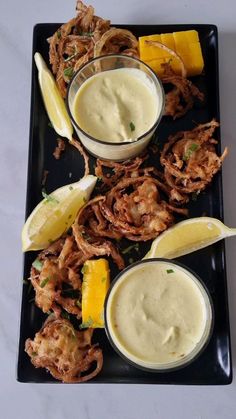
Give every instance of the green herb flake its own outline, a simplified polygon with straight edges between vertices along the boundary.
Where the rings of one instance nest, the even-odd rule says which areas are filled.
[[[84,276],[87,272],[88,274],[88,267],[85,265],[84,264],[81,270],[81,272]]]
[[[131,121],[129,125],[130,127],[130,129],[132,132],[135,131],[135,126],[133,122]]]
[[[172,269],[168,269],[166,270],[167,274],[174,273],[174,270]]]
[[[65,311],[64,310],[61,314],[61,317],[67,320],[70,320],[70,315]]]
[[[135,250],[138,252],[139,250],[139,243],[136,243],[136,244],[128,246],[128,247],[122,250],[122,253],[125,254],[129,253],[130,251],[134,249]]]
[[[73,186],[70,185],[69,188],[69,190],[73,190],[74,189]]]
[[[35,301],[35,297],[34,297],[28,300],[30,301],[27,302],[31,303]]]
[[[51,195],[47,194],[45,190],[42,190],[42,195],[47,202],[58,203],[60,202],[56,199],[56,198]]]
[[[82,306],[80,300],[77,300],[76,303],[76,304],[80,309]]]
[[[93,320],[89,315],[88,321],[86,322],[81,323],[79,327],[81,329],[88,328],[92,326],[93,324]]]
[[[48,127],[53,128],[54,128],[52,123],[51,122],[50,120],[48,123]]]
[[[72,214],[69,214],[68,219],[71,219],[72,218]]]
[[[87,201],[85,197],[83,197],[83,202],[86,203]]]
[[[59,30],[58,29],[57,34],[58,39],[61,39],[61,31]]]
[[[106,277],[102,277],[101,281],[102,283],[106,281],[107,278]]]
[[[93,36],[93,32],[84,31],[80,30],[79,33],[80,36],[85,36],[92,37]]]
[[[185,154],[184,153],[183,160],[185,161],[189,160],[193,152],[199,149],[199,145],[195,143],[192,143]]]
[[[49,281],[50,279],[51,278],[47,277],[45,279],[44,278],[40,284],[40,287],[43,288],[44,288]]]
[[[74,72],[72,67],[66,67],[68,68],[64,69],[64,76],[70,78],[73,76],[73,72]]]
[[[38,355],[36,351],[35,353],[34,351],[30,354],[34,357]]]
[[[41,272],[43,265],[43,263],[38,259],[36,259],[32,264],[32,265],[37,271]]]

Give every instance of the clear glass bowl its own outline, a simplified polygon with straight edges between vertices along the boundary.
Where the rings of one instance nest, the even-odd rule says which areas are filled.
[[[105,329],[109,340],[115,351],[125,360],[132,365],[143,370],[153,372],[168,372],[182,368],[193,362],[202,352],[206,347],[211,337],[214,323],[214,313],[212,300],[207,289],[201,279],[192,271],[190,269],[179,263],[168,259],[158,258],[153,258],[134,263],[122,271],[113,281],[106,297],[104,308]],[[193,285],[196,285],[201,294],[204,310],[204,327],[200,338],[191,351],[185,354],[185,356],[167,363],[146,361],[130,351],[126,348],[124,343],[117,333],[117,323],[114,327],[112,320],[112,312],[114,301],[116,302],[116,292],[129,277],[130,273],[146,267],[151,264],[159,264],[165,262],[167,266],[184,272],[189,280],[193,281]],[[127,316],[127,325],[129,321],[129,315],[132,316],[131,309],[130,312]],[[130,336],[132,336],[132,330],[130,329]],[[137,310],[137,306],[135,304],[135,310]],[[165,309],[168,310],[168,305]]]
[[[69,115],[80,140],[85,148],[93,155],[100,158],[108,160],[120,161],[135,157],[141,153],[146,148],[160,121],[164,110],[165,96],[161,81],[160,81],[151,68],[138,59],[125,55],[118,54],[113,54],[95,58],[87,63],[74,74],[67,90],[67,94],[66,103]],[[98,73],[110,70],[118,69],[119,68],[129,68],[138,69],[144,72],[148,78],[153,88],[159,99],[159,103],[156,120],[152,126],[143,134],[133,141],[110,143],[104,137],[104,140],[96,139],[84,131],[78,124],[73,115],[73,104],[78,90],[86,80]]]

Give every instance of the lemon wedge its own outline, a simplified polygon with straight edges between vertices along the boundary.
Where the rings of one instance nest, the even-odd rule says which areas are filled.
[[[49,195],[45,194],[45,198],[39,203],[27,219],[22,231],[22,250],[24,251],[45,249],[53,241],[59,238],[64,232],[68,230],[74,221],[79,210],[89,199],[96,183],[97,178],[92,175],[87,175],[77,182],[62,187],[56,190]]]
[[[48,68],[45,62],[40,53],[36,52],[34,58],[38,71],[38,78],[41,91],[45,107],[49,118],[57,134],[70,140],[72,139],[73,129],[64,101],[60,94],[59,90],[57,86],[54,78],[51,72]]]
[[[145,255],[144,259],[158,257],[162,257],[170,259],[182,256],[208,246],[220,240],[230,236],[236,235],[236,228],[229,228],[217,219],[209,217],[198,217],[187,220],[178,223],[164,232],[153,241],[150,251]]]

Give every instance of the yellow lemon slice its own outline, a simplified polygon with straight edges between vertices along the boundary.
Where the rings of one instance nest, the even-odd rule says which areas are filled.
[[[22,250],[24,251],[45,249],[52,242],[60,237],[64,232],[68,230],[74,221],[79,210],[89,199],[96,183],[97,178],[92,175],[87,175],[77,182],[62,187],[56,190],[49,195],[45,194],[45,198],[39,203],[27,219],[22,231]]]
[[[38,71],[38,78],[41,91],[45,107],[49,118],[57,134],[70,140],[72,139],[73,128],[68,114],[66,108],[64,101],[60,94],[54,78],[51,72],[48,68],[40,53],[36,52],[34,56],[35,61]]]
[[[230,236],[236,235],[236,228],[229,228],[217,219],[209,217],[199,217],[183,221],[178,223],[157,237],[153,242],[149,252],[145,255],[144,259],[156,257],[162,257],[170,259],[182,256],[208,246],[220,240]]]

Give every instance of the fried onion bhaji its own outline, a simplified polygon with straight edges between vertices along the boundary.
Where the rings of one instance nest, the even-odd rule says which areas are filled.
[[[73,230],[75,234],[67,235],[55,242],[39,254],[37,260],[39,261],[40,267],[32,265],[30,275],[31,282],[35,291],[35,303],[45,314],[52,310],[56,316],[60,316],[62,309],[66,310],[69,314],[74,314],[79,320],[81,317],[81,292],[82,282],[80,276],[81,269],[85,261],[95,256],[104,255],[112,256],[119,269],[124,269],[124,262],[115,245],[104,238],[96,237],[91,234],[88,241],[83,238],[83,227],[73,226]],[[81,231],[81,239],[79,233]]]
[[[170,187],[171,198],[172,202],[184,204],[189,201],[189,194],[198,193],[206,188],[211,182],[215,174],[220,170],[222,163],[228,152],[227,146],[221,156],[217,156],[216,147],[217,142],[213,137],[215,130],[219,125],[214,119],[207,123],[199,125],[190,131],[181,131],[174,135],[170,136],[162,151],[160,160],[164,170],[165,180]]]
[[[104,54],[119,53],[138,57],[138,41],[130,31],[122,29],[110,28],[110,22],[94,15],[94,7],[84,5],[82,1],[77,1],[76,12],[77,10],[77,16],[61,26],[48,40],[50,45],[49,52],[49,58],[53,73],[56,77],[56,81],[62,97],[66,96],[67,86],[74,72],[91,59]]]
[[[93,329],[88,329],[84,331],[77,331],[68,320],[49,316],[45,323],[39,332],[37,332],[33,340],[27,339],[25,345],[25,351],[29,356],[33,365],[37,368],[46,368],[54,378],[65,383],[78,383],[87,381],[93,378],[101,371],[103,363],[103,355],[101,349],[91,343]]]
[[[166,93],[165,110],[164,115],[171,116],[175,119],[179,118],[186,114],[193,106],[196,98],[197,99],[202,102],[204,99],[204,94],[189,80],[183,75],[177,75],[171,67],[169,63],[161,64],[164,68],[164,73],[161,77],[163,84],[170,84],[174,86],[170,91]]]

